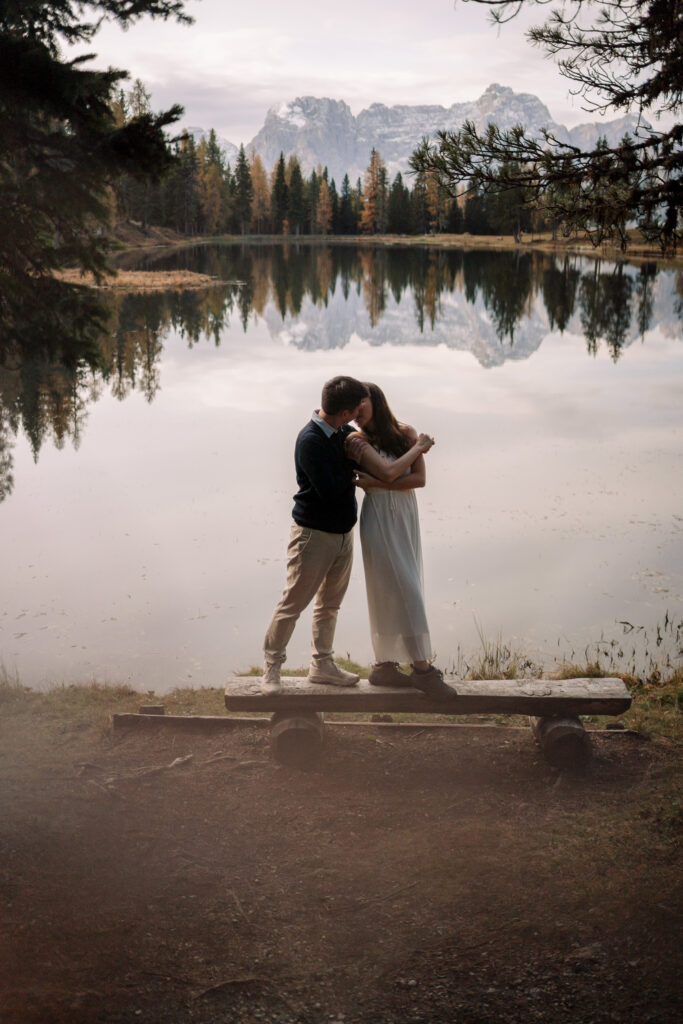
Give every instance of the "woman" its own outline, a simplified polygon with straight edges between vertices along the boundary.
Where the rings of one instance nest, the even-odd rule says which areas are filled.
[[[362,467],[355,482],[366,492],[359,520],[372,639],[376,662],[368,676],[372,685],[416,687],[433,696],[451,696],[456,692],[444,684],[442,673],[430,664],[432,651],[423,598],[421,541],[415,488],[424,486],[426,478],[424,455],[434,443],[433,438],[395,420],[381,388],[368,382],[369,398],[364,400],[356,420],[359,429],[346,440],[347,454]],[[410,661],[413,670],[409,676],[399,670],[398,661]]]

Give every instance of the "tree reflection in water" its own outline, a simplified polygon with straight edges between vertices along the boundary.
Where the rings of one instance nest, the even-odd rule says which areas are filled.
[[[581,275],[577,267],[573,265],[571,257],[565,256],[562,260],[552,260],[548,261],[542,272],[540,284],[543,299],[547,313],[551,330],[557,329],[561,334],[566,329],[574,310],[577,290]]]
[[[219,284],[200,291],[111,294],[108,301],[110,320],[96,351],[66,354],[16,342],[12,350],[0,352],[0,502],[12,492],[12,440],[22,428],[36,458],[47,437],[60,449],[68,437],[77,448],[90,404],[108,387],[120,401],[135,389],[151,402],[160,388],[160,367],[166,335],[173,329],[191,348],[208,339],[218,346],[235,316],[246,333],[251,319],[265,316],[271,306],[283,321],[300,318],[308,303],[323,311],[338,292],[345,303],[360,298],[371,332],[380,324],[390,305],[403,310],[421,344],[429,344],[429,336],[449,315],[443,300],[486,311],[498,339],[513,349],[524,320],[544,307],[549,331],[566,332],[574,319],[574,331],[584,333],[588,354],[596,355],[602,343],[616,362],[626,342],[644,334],[653,324],[658,267],[652,262],[634,268],[628,264],[519,251],[451,250],[422,247],[379,248],[370,245],[250,244],[206,245],[144,255],[127,254],[121,265],[141,269],[190,269],[214,276]],[[676,274],[671,318],[683,316],[683,275]]]

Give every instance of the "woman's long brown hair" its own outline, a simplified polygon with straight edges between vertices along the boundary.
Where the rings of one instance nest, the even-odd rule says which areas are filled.
[[[364,430],[372,444],[388,454],[398,458],[410,448],[410,443],[400,427],[388,404],[383,391],[374,383],[364,382],[368,390],[373,409],[371,424],[365,424]]]

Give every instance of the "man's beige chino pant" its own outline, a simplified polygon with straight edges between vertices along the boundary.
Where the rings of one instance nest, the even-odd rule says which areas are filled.
[[[353,536],[351,531],[343,534],[325,532],[293,523],[287,553],[287,583],[281,599],[276,608],[266,634],[264,645],[265,660],[269,663],[283,663],[286,656],[286,648],[300,614],[315,597],[312,627],[312,655],[314,663],[332,657],[335,630],[338,612],[349,583],[353,554]]]

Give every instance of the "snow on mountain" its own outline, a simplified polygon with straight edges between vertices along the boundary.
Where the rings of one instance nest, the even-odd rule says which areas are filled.
[[[386,163],[390,178],[398,171],[407,172],[410,155],[424,135],[433,136],[439,129],[456,130],[468,119],[482,130],[490,121],[505,129],[521,123],[535,137],[545,127],[560,141],[584,147],[593,145],[600,135],[605,135],[610,143],[617,142],[626,131],[635,132],[638,120],[630,114],[615,121],[580,125],[571,130],[554,121],[547,107],[538,97],[527,93],[516,93],[510,88],[494,83],[476,101],[455,103],[448,108],[436,105],[398,105],[390,107],[377,102],[354,116],[345,101],[305,96],[269,109],[263,126],[246,148],[260,153],[268,170],[272,168],[282,151],[286,157],[293,153],[297,154],[306,175],[318,165],[327,166],[338,187],[347,171],[352,183],[365,172],[372,148],[377,149]]]
[[[331,174],[340,182],[346,172],[354,169],[357,163],[356,120],[347,104],[343,101],[305,96],[272,108],[268,111],[264,125],[247,147],[248,151],[255,150],[261,156],[267,169],[272,169],[282,151],[286,157],[296,152],[305,173],[310,173],[317,165],[328,166]]]
[[[568,141],[567,129],[554,122],[546,106],[536,97],[530,94],[516,94],[508,87],[492,84],[479,99],[473,102],[455,103],[449,108],[437,106],[397,106],[390,108],[376,103],[358,115],[358,142],[357,149],[361,164],[368,165],[364,153],[369,154],[374,145],[386,162],[391,178],[399,169],[402,173],[407,171],[410,154],[423,136],[434,136],[438,130],[457,131],[467,119],[483,130],[491,121],[504,130],[522,122],[533,135],[538,135],[543,127],[554,132],[561,141]]]
[[[297,155],[306,175],[318,166],[326,166],[339,187],[346,172],[353,183],[366,171],[372,148],[377,149],[386,163],[390,179],[399,171],[405,174],[408,169],[410,155],[424,136],[434,136],[438,130],[458,130],[465,120],[471,120],[481,130],[491,121],[506,130],[520,123],[535,137],[547,128],[559,141],[585,148],[593,147],[600,136],[605,136],[610,145],[616,144],[626,132],[636,133],[639,121],[631,114],[614,120],[582,124],[570,129],[554,121],[547,107],[537,96],[527,93],[515,93],[511,88],[494,83],[475,101],[454,103],[448,108],[437,105],[387,105],[374,103],[355,116],[345,101],[306,96],[280,103],[269,110],[262,128],[245,148],[259,153],[268,171],[274,167],[281,153]],[[233,167],[239,148],[219,135],[218,142]],[[209,136],[203,127],[190,126],[185,129],[197,142]]]
[[[239,151],[239,147],[235,146],[232,142],[218,135],[217,140],[219,146],[223,152],[227,161],[233,165]],[[193,126],[189,126],[180,130],[185,132],[194,138],[195,143],[199,144],[200,141],[205,140],[208,142],[209,132],[201,127]]]

